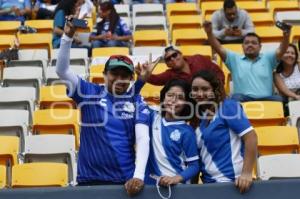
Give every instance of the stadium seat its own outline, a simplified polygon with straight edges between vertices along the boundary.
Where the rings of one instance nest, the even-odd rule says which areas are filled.
[[[52,66],[53,67],[48,67],[46,73],[46,84],[49,85],[53,84],[58,84],[63,83],[67,84],[69,83],[62,80],[61,81],[56,72],[56,67]],[[86,79],[87,76],[86,71],[87,70],[85,66],[79,65],[70,65],[70,68],[75,74],[84,79]]]
[[[89,81],[97,84],[101,84],[104,83],[104,78],[103,73],[104,69],[104,65],[95,65],[90,67],[90,72]]]
[[[169,3],[167,4],[166,5],[166,11],[167,17],[175,15],[195,15],[199,14],[197,7],[195,3]]]
[[[273,13],[273,16],[275,16],[275,13],[279,11],[284,11],[295,10],[299,10],[299,5],[298,1],[269,1],[268,3],[268,7],[271,13]]]
[[[47,49],[48,51],[48,58],[52,57],[51,56],[52,42],[52,34],[42,33],[36,33],[32,34],[20,34],[19,37],[20,44],[19,48],[22,49],[28,48],[31,49]]]
[[[3,35],[15,35],[13,34],[17,33],[18,29],[21,24],[20,21],[0,21],[0,34]]]
[[[258,151],[259,155],[279,154],[290,153],[298,153],[299,151],[299,142],[297,129],[295,127],[281,126],[268,126],[266,127],[259,127],[255,128],[256,133],[258,138]]]
[[[33,28],[37,29],[37,32],[40,33],[52,33],[53,27],[53,20],[27,20],[25,21],[25,25],[26,25]]]
[[[42,86],[40,89],[40,104],[39,108],[41,109],[56,108],[75,108],[76,106],[75,102],[70,98],[67,96],[66,91],[66,86],[64,85],[52,85],[50,86]]]
[[[93,48],[92,52],[92,56],[93,58],[98,57],[108,57],[112,55],[129,55],[129,48],[127,47],[102,47],[100,48]]]
[[[84,48],[71,48],[70,51],[70,64],[73,65],[80,65],[87,66],[88,64],[88,50]],[[52,51],[52,55],[50,63],[51,66],[55,66],[58,54],[59,49],[53,49]]]
[[[79,145],[79,127],[80,117],[79,110],[75,109],[45,109],[43,110],[38,110],[34,112],[32,131],[33,134],[71,134],[75,135],[76,143],[77,148]]]
[[[244,9],[249,12],[261,12],[268,11],[267,6],[266,8],[265,2],[261,1],[237,1],[236,4],[237,2],[237,7],[240,7],[238,8]]]
[[[132,50],[132,54],[133,56],[144,55],[149,55],[151,52],[153,56],[154,55],[163,55],[164,51],[164,47],[144,47],[140,46],[142,47],[133,47]]]
[[[4,165],[0,165],[0,189],[5,187],[6,185],[7,187],[6,177],[7,179],[6,172],[6,167]]]
[[[150,105],[157,105],[161,102],[159,102],[160,97],[160,91],[163,87],[162,86],[158,86],[152,85],[148,83],[146,83],[142,89],[140,93],[148,103]]]
[[[144,3],[142,4],[133,4],[132,7],[132,15],[133,17],[142,16],[162,16],[164,15],[163,4],[157,4]]]
[[[9,166],[12,166],[18,164],[18,155],[20,151],[19,146],[19,142],[20,144],[19,138],[15,136],[0,136],[0,165],[6,166],[7,165],[7,161],[9,161]]]
[[[93,32],[93,26],[94,28],[93,19],[91,18],[87,18],[85,19],[87,22],[87,27],[85,28],[77,28],[76,32],[77,31],[79,33],[84,33],[82,32],[86,33],[90,33]]]
[[[133,17],[133,29],[134,31],[141,30],[165,30],[167,29],[166,24],[166,18],[163,16],[147,16],[145,17],[142,16],[138,17]]]
[[[169,23],[170,31],[172,31],[176,29],[197,29],[201,27],[201,19],[200,15],[177,15],[175,16],[170,16],[168,19]]]
[[[252,126],[256,127],[267,126],[278,126],[285,125],[286,123],[286,119],[284,116],[283,110],[283,106],[282,102],[268,101],[253,101],[249,102],[246,102],[242,103],[242,105],[246,114],[252,125]]]
[[[294,26],[292,29],[291,35],[290,40],[291,38],[291,42],[296,42],[300,41],[300,26]]]
[[[230,50],[237,53],[242,54],[243,54],[243,49],[241,44],[224,44],[222,45],[225,49]]]
[[[262,180],[282,179],[293,178],[300,178],[300,155],[298,154],[279,154],[275,155],[268,155],[259,157],[257,162],[257,166],[258,178]]]
[[[291,101],[288,103],[289,113],[289,121],[290,125],[298,128],[299,130],[300,126],[300,101]]]
[[[279,21],[282,21],[290,23],[296,25],[300,23],[300,11],[283,11],[281,12],[276,12],[275,19]]]
[[[30,87],[34,87],[36,90],[36,94],[37,94],[36,98],[38,99],[39,95],[39,89],[43,81],[43,72],[42,68],[36,67],[23,67],[19,66],[21,67],[8,67],[4,68],[3,75],[3,86],[6,87],[11,86]]]
[[[258,26],[272,26],[274,25],[274,21],[272,13],[268,12],[250,12],[249,14],[251,18],[253,23],[254,23],[255,27]]]
[[[202,15],[204,19],[206,19],[205,15],[211,14],[215,11],[220,9],[223,8],[223,2],[221,1],[217,1],[211,2],[212,1],[208,2],[202,2],[201,5],[201,15]]]
[[[74,135],[36,135],[34,136],[27,136],[25,139],[24,162],[24,163],[43,162],[49,162],[64,163],[68,165],[68,174],[69,178],[68,183],[75,185],[76,179],[77,170],[75,152],[75,139]]]
[[[0,35],[0,50],[3,51],[1,50],[6,49],[12,47],[14,42],[15,36],[13,35]]]
[[[158,30],[144,30],[142,31],[135,31],[133,34],[133,46],[167,46],[168,44],[168,34],[166,31]]]
[[[36,92],[37,91],[33,88],[27,87],[1,87],[0,90],[0,108],[1,110],[8,109],[27,110],[29,113],[29,121],[31,124],[32,120],[32,115],[35,108],[35,104],[37,103]]]
[[[172,32],[172,44],[177,46],[184,45],[198,45],[202,43],[206,40],[207,40],[207,36],[203,29],[177,29]]]
[[[24,164],[21,164],[13,166],[12,171],[12,186],[13,188],[22,187],[38,187],[61,186],[67,186],[68,184],[68,169],[66,164],[60,163],[28,163]]]
[[[29,118],[29,114],[28,111],[24,110],[0,110],[0,137],[3,136],[16,136],[20,138],[19,147],[22,152],[24,149],[24,139],[26,135],[28,135]]]
[[[279,42],[271,42],[269,43],[262,43],[261,53],[262,52],[269,52],[273,50],[278,48],[280,44]]]
[[[120,16],[121,17],[130,17],[130,12],[129,5],[127,4],[115,4],[114,6],[117,12]]]
[[[260,27],[256,27],[255,30],[256,34],[258,34],[261,38],[261,42],[281,42],[282,38],[283,40],[283,35],[282,30],[274,26],[258,26]]]
[[[179,50],[181,51],[184,56],[191,56],[197,54],[198,54],[208,57],[210,60],[212,57],[212,50],[210,46],[200,45],[196,45],[192,46],[179,46]]]
[[[163,72],[164,72],[169,69],[167,65],[164,63],[158,63],[156,67],[154,69],[152,73],[153,74],[159,74]]]

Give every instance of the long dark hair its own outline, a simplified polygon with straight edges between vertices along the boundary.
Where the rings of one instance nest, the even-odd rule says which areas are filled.
[[[223,85],[220,81],[216,76],[216,75],[209,71],[203,70],[198,72],[192,77],[192,82],[197,78],[201,78],[210,83],[211,87],[212,86],[215,97],[215,99],[214,101],[218,104],[222,102],[225,98],[226,96],[225,91]]]
[[[54,15],[60,10],[63,10],[65,15],[67,15],[65,16],[71,15],[75,13],[75,6],[78,0],[61,0],[58,4],[55,10]]]
[[[108,22],[109,20],[109,31],[112,33],[114,33],[116,27],[119,20],[120,20],[120,16],[119,15],[116,11],[114,5],[109,1],[105,2],[103,2],[99,5],[102,11],[103,10],[109,10],[111,11],[109,17]],[[97,30],[102,30],[105,22],[106,22],[106,19],[103,19],[102,21],[97,24]],[[99,35],[99,32],[98,33]]]
[[[292,47],[294,49],[296,57],[295,58],[295,62],[293,64],[294,67],[297,63],[299,54],[298,53],[297,47],[293,44],[289,44],[288,47]],[[276,73],[280,73],[283,72],[284,68],[284,64],[282,60],[281,60],[276,69]]]
[[[163,101],[164,101],[166,94],[172,87],[179,87],[183,90],[185,97],[185,101],[187,102],[191,102],[190,93],[190,84],[183,80],[179,79],[173,79],[169,81],[166,84],[160,92],[160,103],[162,107],[163,105]],[[179,115],[183,117],[191,115],[191,107],[187,104],[185,104],[185,106]],[[163,111],[163,107],[162,108],[162,116],[165,116],[165,111]]]

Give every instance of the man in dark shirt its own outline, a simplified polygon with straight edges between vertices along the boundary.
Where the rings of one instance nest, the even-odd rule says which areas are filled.
[[[198,54],[192,56],[184,57],[180,51],[172,46],[165,48],[165,52],[163,57],[167,66],[170,68],[163,73],[157,74],[151,74],[155,67],[157,63],[143,63],[142,67],[147,69],[148,73],[147,75],[143,74],[144,81],[154,85],[162,85],[166,84],[169,80],[174,79],[182,79],[188,82],[191,82],[192,76],[197,72],[201,70],[205,70],[212,71],[224,85],[224,74],[220,67],[214,63],[206,57]]]

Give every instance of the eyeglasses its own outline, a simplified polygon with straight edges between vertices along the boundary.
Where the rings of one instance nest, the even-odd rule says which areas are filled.
[[[167,62],[171,61],[172,57],[173,58],[175,59],[178,55],[178,53],[176,52],[167,57],[165,57],[165,61]]]
[[[118,61],[122,61],[129,65],[133,65],[133,63],[128,57],[120,55],[113,55],[108,59],[111,60],[117,59]]]

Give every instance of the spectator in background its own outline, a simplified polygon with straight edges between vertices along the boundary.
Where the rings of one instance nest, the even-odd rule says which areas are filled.
[[[33,11],[34,15],[33,18],[36,19],[52,19],[53,17],[54,12],[48,9],[47,10],[47,5],[45,1],[43,0],[36,0],[33,5],[34,5],[33,7]]]
[[[274,73],[274,81],[277,88],[280,93],[285,99],[285,101],[288,101],[288,99],[293,100],[300,100],[300,66],[298,63],[297,65],[298,57],[298,51],[296,46],[292,44],[289,44],[289,46],[286,52],[284,53],[280,62],[276,69],[276,73]]]
[[[248,15],[247,11],[237,8],[236,4],[234,0],[224,0],[223,9],[218,10],[213,13],[211,21],[212,23],[213,33],[218,40],[223,44],[228,43],[242,43],[243,39],[243,38],[246,34],[250,32],[254,32],[254,26],[249,15]]]
[[[224,84],[224,74],[220,67],[207,58],[203,56],[198,54],[191,56],[184,57],[180,51],[172,46],[168,46],[170,47],[165,48],[165,52],[163,57],[166,64],[169,68],[171,68],[160,74],[151,74],[159,60],[155,64],[149,63],[145,63],[141,66],[136,69],[141,67],[146,68],[149,74],[144,76],[145,77],[144,81],[154,85],[164,85],[171,79],[182,79],[188,82],[191,82],[192,76],[200,70],[211,70],[215,74],[222,84]]]
[[[282,101],[281,96],[273,95],[273,71],[276,67],[278,62],[286,51],[289,43],[290,31],[283,31],[283,39],[279,48],[267,53],[260,53],[261,47],[261,41],[259,36],[254,33],[249,33],[244,37],[242,47],[243,47],[244,55],[239,54],[226,49],[223,47],[213,34],[212,30],[212,26],[210,22],[204,22],[203,25],[207,34],[209,43],[212,47],[219,55],[231,73],[234,88],[232,98],[242,102],[247,101],[263,100]]]
[[[0,0],[0,21],[25,21],[26,16],[31,15],[31,1],[29,0]]]
[[[166,186],[181,183],[186,183],[199,172],[199,160],[195,134],[194,130],[191,126],[187,124],[185,120],[189,118],[192,114],[191,101],[189,96],[190,90],[190,85],[183,80],[170,80],[161,91],[160,94],[161,113],[155,111],[151,111],[150,141],[151,141],[150,153],[146,171],[145,182],[148,184],[155,184],[157,180],[159,180],[160,185]],[[161,179],[152,179],[156,177],[155,176]]]
[[[96,34],[92,33],[90,36],[91,43],[93,48],[102,47],[126,46],[128,46],[128,42],[132,39],[132,34],[125,21],[121,19],[117,12],[116,11],[113,4],[110,2],[104,2],[100,4],[99,8],[99,12],[100,16],[103,19],[97,25],[97,32]]]
[[[200,71],[193,76],[191,91],[191,96],[195,101],[195,106],[196,116],[201,120],[196,131],[198,144],[200,155],[200,163],[203,183],[228,182],[234,182],[241,192],[247,191],[250,187],[252,183],[252,172],[257,154],[257,138],[254,129],[245,115],[241,105],[233,99],[225,99],[225,93],[223,85],[216,79],[215,75],[208,71]]]
[[[60,44],[61,38],[64,32],[64,27],[66,20],[66,16],[72,15],[76,15],[76,10],[77,12],[82,4],[83,4],[84,0],[61,0],[57,6],[54,13],[54,20],[53,37],[52,42],[53,48],[59,48],[60,46]],[[75,35],[74,39],[74,43],[73,41],[72,47],[78,47],[81,43],[81,42]]]

